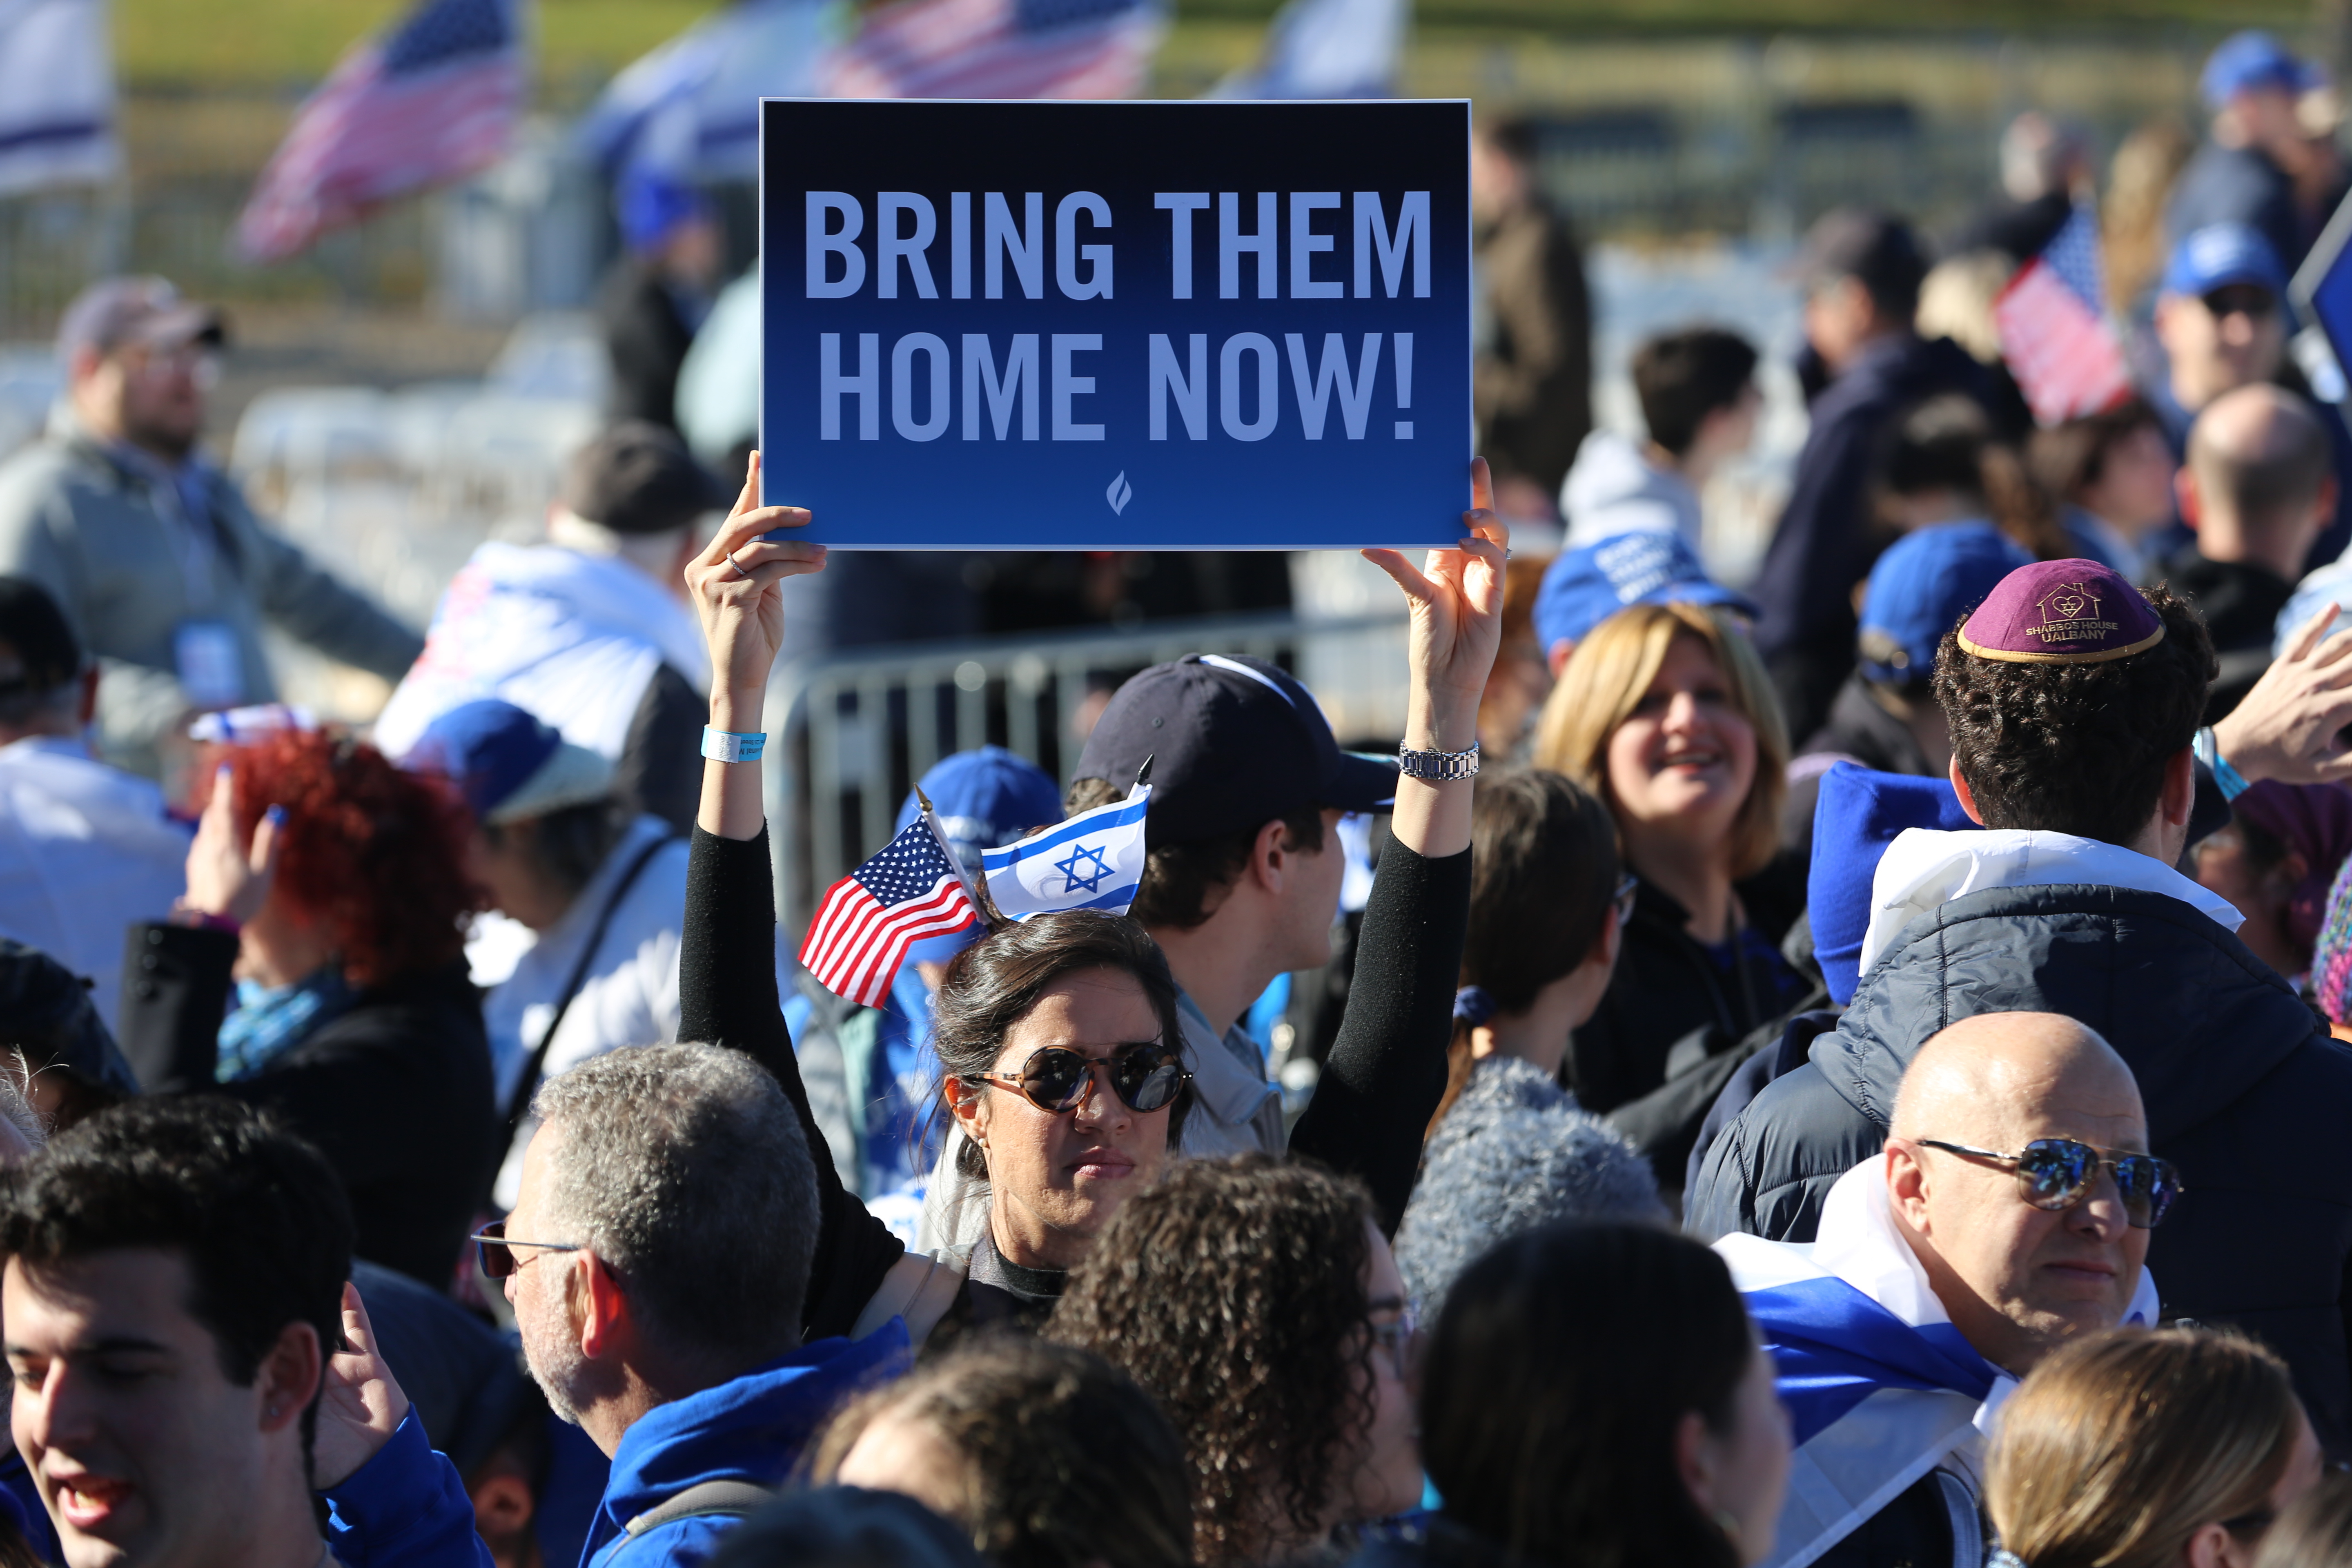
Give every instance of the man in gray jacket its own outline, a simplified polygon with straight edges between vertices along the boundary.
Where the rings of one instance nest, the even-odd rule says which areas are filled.
[[[260,522],[233,482],[196,451],[223,326],[216,311],[184,300],[160,278],[123,278],[93,284],[66,310],[57,344],[68,385],[45,438],[0,467],[0,572],[30,578],[49,590],[104,671],[97,718],[98,745],[110,762],[158,777],[166,768],[168,746],[192,713],[274,700],[277,691],[259,637],[263,621],[336,658],[395,680],[422,649],[422,638]]]

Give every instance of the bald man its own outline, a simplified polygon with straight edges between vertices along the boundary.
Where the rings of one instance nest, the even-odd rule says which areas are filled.
[[[1964,1018],[1929,1039],[1904,1075],[1883,1163],[1892,1219],[1957,1329],[1988,1362],[2020,1377],[2059,1342],[2122,1322],[2142,1276],[2150,1231],[2129,1225],[2113,1169],[2102,1167],[2079,1203],[2053,1211],[2035,1207],[2023,1199],[2013,1163],[1956,1152],[1947,1144],[2013,1156],[2036,1140],[2059,1139],[2087,1144],[2105,1157],[2148,1152],[2141,1096],[2128,1066],[2100,1036],[2069,1017],[2047,1013],[1996,1014]]]
[[[2158,1317],[2158,1296],[2144,1267],[2149,1231],[2134,1223],[2161,1220],[2160,1166],[2149,1161],[2140,1091],[2127,1065],[2098,1034],[2062,1014],[1983,1013],[1947,1026],[1922,1045],[1902,1079],[1884,1151],[1849,1170],[1832,1188],[1811,1247],[1741,1236],[1717,1241],[1775,1362],[1799,1447],[1774,1553],[1765,1566],[1802,1560],[1837,1568],[1976,1568],[1986,1557],[1980,1480],[1985,1427],[2013,1383],[2066,1340]],[[2021,1155],[2038,1179],[2033,1200],[2020,1174]]]
[[[2277,622],[2317,538],[2336,514],[2339,494],[2332,450],[2322,415],[2295,394],[2265,384],[2222,393],[2201,411],[2189,435],[2187,459],[2175,479],[2180,516],[2196,532],[2196,540],[2163,562],[2160,574],[2202,615],[2225,668],[2210,699],[2205,719],[2211,723],[2231,710],[2265,663]]]

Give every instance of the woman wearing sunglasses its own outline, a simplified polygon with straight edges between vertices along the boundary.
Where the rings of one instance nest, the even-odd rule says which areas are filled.
[[[914,1256],[841,1184],[810,1110],[774,991],[772,877],[756,744],[743,762],[709,762],[691,857],[680,975],[682,1035],[740,1047],[771,1068],[800,1110],[825,1197],[803,1322],[809,1336],[866,1333],[900,1316],[919,1343],[938,1325],[1041,1319],[1113,1213],[1174,1158],[1189,1099],[1173,985],[1154,943],[1132,921],[1085,911],[1041,918],[989,933],[950,963],[934,1004],[942,1106],[971,1141],[968,1158],[986,1184],[988,1225],[968,1255]],[[1302,1128],[1297,1148],[1344,1172],[1412,1170],[1425,1121],[1444,1086],[1444,1016],[1454,962],[1415,963],[1458,942],[1463,909],[1436,907],[1467,887],[1471,788],[1466,780],[1402,777],[1391,826],[1401,849],[1449,873],[1401,883],[1423,891],[1384,900],[1376,887],[1358,959],[1415,974],[1402,1006],[1351,1010],[1325,1069],[1313,1136]],[[1461,550],[1429,552],[1423,572],[1392,551],[1366,552],[1401,584],[1411,607],[1408,734],[1465,746],[1498,639],[1506,531],[1487,509],[1484,466],[1474,466],[1475,510]],[[757,731],[783,632],[782,579],[823,569],[824,547],[767,535],[807,523],[805,510],[759,507],[757,458],[735,511],[686,575],[712,652],[711,731],[738,736]]]
[[[2282,1361],[2256,1343],[2218,1331],[2122,1330],[2062,1348],[2033,1372],[2003,1407],[1988,1468],[1986,1504],[2001,1546],[1992,1561],[2003,1568],[2249,1568],[2277,1515],[2320,1479],[2322,1451]]]

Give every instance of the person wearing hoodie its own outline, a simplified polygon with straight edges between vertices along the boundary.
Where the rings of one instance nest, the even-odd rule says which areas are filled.
[[[1866,524],[1881,434],[1902,414],[1938,393],[1960,392],[1984,402],[1990,395],[1986,369],[1948,339],[1922,340],[1913,324],[1925,263],[1909,226],[1885,214],[1842,207],[1824,216],[1809,233],[1801,262],[1807,287],[1805,320],[1810,365],[1827,376],[1811,403],[1809,435],[1800,454],[1790,495],[1751,593],[1764,611],[1756,636],[1793,734],[1810,734],[1819,726],[1853,662],[1855,619],[1851,589],[1866,576],[1874,554]]]
[[[541,1086],[532,1106],[541,1124],[525,1155],[520,1199],[508,1218],[478,1234],[481,1267],[513,1307],[526,1364],[556,1414],[580,1426],[613,1463],[588,1538],[582,1568],[697,1568],[746,1514],[784,1486],[835,1407],[907,1368],[911,1355],[904,1323],[893,1320],[865,1338],[803,1341],[800,1322],[819,1229],[816,1173],[800,1120],[776,1079],[740,1051],[691,1043],[625,1050],[597,1057]],[[344,1562],[378,1563],[374,1523],[433,1514],[443,1462],[421,1443],[395,1442],[410,1405],[388,1367],[374,1368],[375,1395],[321,1416],[322,1472],[347,1479],[330,1489],[335,1502],[363,1501]],[[459,1568],[462,1554],[434,1561]]]
[[[1570,547],[1588,545],[1621,532],[1671,530],[1695,550],[1702,545],[1700,496],[1715,471],[1750,445],[1763,400],[1753,376],[1759,355],[1751,343],[1735,332],[1715,328],[1696,328],[1651,338],[1635,348],[1630,370],[1648,435],[1642,442],[1609,429],[1596,429],[1585,438],[1560,491],[1560,506]]]
[[[573,456],[548,516],[546,542],[524,546],[493,540],[479,547],[442,596],[422,655],[403,679],[374,724],[374,742],[389,755],[406,755],[439,716],[467,702],[493,697],[519,706],[561,731],[564,740],[614,762],[615,795],[627,805],[689,832],[699,792],[699,736],[709,668],[700,632],[682,587],[682,572],[700,542],[698,524],[727,506],[727,495],[671,431],[644,420],[614,424]]]
[[[2061,560],[2020,568],[1938,648],[1936,691],[1951,728],[1953,790],[1979,831],[1903,833],[1878,863],[1853,1001],[1798,1068],[1766,1086],[1710,1146],[1685,1216],[1694,1233],[1810,1241],[1836,1179],[1885,1145],[1897,1081],[1930,1034],[1979,1012],[2063,1012],[2114,1043],[2144,1089],[2152,1151],[2196,1175],[2152,1261],[2167,1282],[2168,1313],[2240,1324],[2284,1353],[2324,1440],[2339,1451],[2352,1439],[2345,1279],[2352,1257],[2352,1173],[2333,1156],[2336,1130],[2352,1112],[2352,1064],[2288,984],[2237,938],[2240,911],[2175,869],[2189,841],[2200,746],[2227,792],[2239,774],[2199,722],[2216,664],[2196,614],[2162,587],[2144,593],[2089,562]]]

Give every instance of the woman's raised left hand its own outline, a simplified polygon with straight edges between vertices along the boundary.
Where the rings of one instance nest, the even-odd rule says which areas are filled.
[[[1415,749],[1462,751],[1475,742],[1478,705],[1499,648],[1508,528],[1494,510],[1490,473],[1482,457],[1471,466],[1472,510],[1463,514],[1465,535],[1457,548],[1429,550],[1419,570],[1396,549],[1365,549],[1361,554],[1393,578],[1408,598],[1411,612],[1410,660],[1412,679],[1405,742]]]

